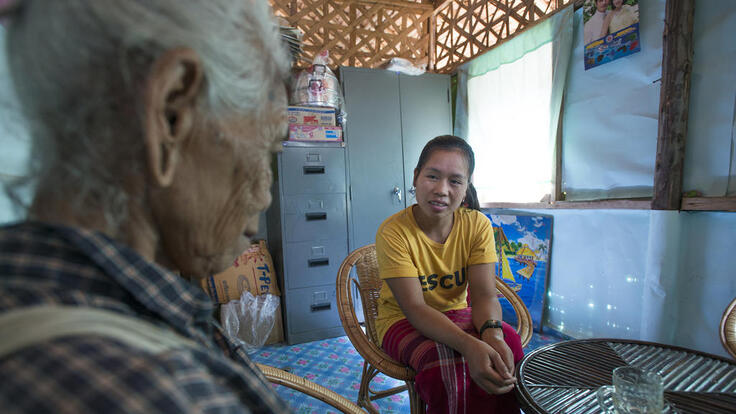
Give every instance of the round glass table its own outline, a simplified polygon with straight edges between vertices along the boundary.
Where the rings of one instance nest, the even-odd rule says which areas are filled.
[[[736,413],[736,361],[688,349],[650,342],[615,339],[587,339],[561,342],[542,347],[528,354],[517,366],[518,385],[515,392],[522,408],[526,414],[539,413],[554,413],[587,414],[602,413],[595,393],[602,386],[611,385],[613,368],[629,365],[656,372],[664,378],[665,413],[685,413],[704,414]]]

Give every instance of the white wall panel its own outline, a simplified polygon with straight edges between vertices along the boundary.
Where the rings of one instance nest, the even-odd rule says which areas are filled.
[[[728,304],[736,295],[736,213],[710,212],[689,212],[681,214],[683,229],[681,244],[682,265],[679,270],[679,295],[676,308],[669,311],[678,313],[675,335],[675,344],[729,357],[719,340],[718,325],[723,312]]]
[[[581,8],[575,15],[572,60],[569,66],[568,79],[563,118],[562,172],[563,176],[563,191],[567,192],[567,200],[651,196],[656,148],[662,53],[662,36],[664,24],[664,0],[649,0],[640,2],[640,23],[641,51],[609,63],[584,71],[581,19]]]
[[[554,218],[550,278],[548,282],[547,317],[549,325],[576,338],[599,337],[638,338],[639,333],[650,211],[639,210],[531,210],[541,214],[552,214]]]
[[[683,181],[683,190],[697,190],[708,196],[726,196],[730,176],[730,194],[736,194],[736,161],[733,149],[736,96],[736,45],[734,32],[736,28],[736,1],[723,1],[717,2],[700,0],[695,3],[694,29],[693,38],[694,46],[687,139]]]

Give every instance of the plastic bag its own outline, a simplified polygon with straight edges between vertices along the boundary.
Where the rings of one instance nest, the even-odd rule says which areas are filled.
[[[424,66],[413,65],[409,60],[403,58],[393,57],[381,67],[387,70],[403,73],[404,74],[416,76],[425,73],[425,69]]]
[[[241,341],[247,353],[253,352],[264,345],[274,326],[277,310],[280,304],[280,299],[277,295],[265,294],[256,296],[245,290],[239,300],[229,302],[221,306],[221,321],[226,333],[230,338]]]
[[[337,119],[338,125],[344,127],[347,115],[344,109],[344,100],[339,81],[328,65],[330,64],[329,52],[323,49],[313,60],[312,65],[306,69],[301,71],[296,77],[290,100],[290,104],[295,105],[307,105],[327,107],[336,109]]]

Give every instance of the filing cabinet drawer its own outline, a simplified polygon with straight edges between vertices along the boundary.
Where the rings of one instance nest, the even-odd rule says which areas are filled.
[[[289,276],[286,282],[289,289],[335,283],[337,272],[342,261],[347,255],[347,240],[343,238],[323,241],[313,241],[294,243],[287,243],[284,257],[286,272]]]
[[[324,194],[289,196],[285,197],[283,207],[285,224],[283,228],[285,242],[298,242],[316,240],[347,238],[346,194],[342,193],[337,194]]]
[[[334,284],[298,289],[292,289],[286,292],[286,304],[289,335],[299,334],[310,331],[336,327],[341,327],[336,300],[336,289]]]
[[[292,148],[285,148],[281,154],[281,170],[284,192],[285,196],[301,194],[330,193],[346,193],[345,158],[344,148],[318,148],[312,147],[306,148],[294,147]]]

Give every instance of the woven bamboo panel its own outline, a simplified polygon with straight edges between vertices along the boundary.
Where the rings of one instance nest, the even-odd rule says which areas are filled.
[[[322,50],[329,50],[333,68],[341,65],[359,67],[376,67],[393,57],[403,57],[413,62],[426,61],[429,48],[429,20],[433,12],[433,5],[399,0],[270,0],[276,15],[284,18],[290,25],[303,31],[303,53],[301,59],[296,63],[298,67],[304,67],[310,64],[313,58]]]
[[[540,21],[545,17],[569,4],[574,0],[454,0],[436,14],[436,39],[434,55],[436,71],[446,73],[452,72],[456,67],[465,62]]]
[[[427,64],[430,72],[450,73],[461,64],[506,40],[575,0],[438,0],[421,2],[400,0],[270,0],[275,14],[303,32],[302,46],[303,52],[295,66],[302,68],[308,66],[320,51],[328,49],[332,61],[330,66],[377,67],[394,57],[402,57],[416,64]]]

